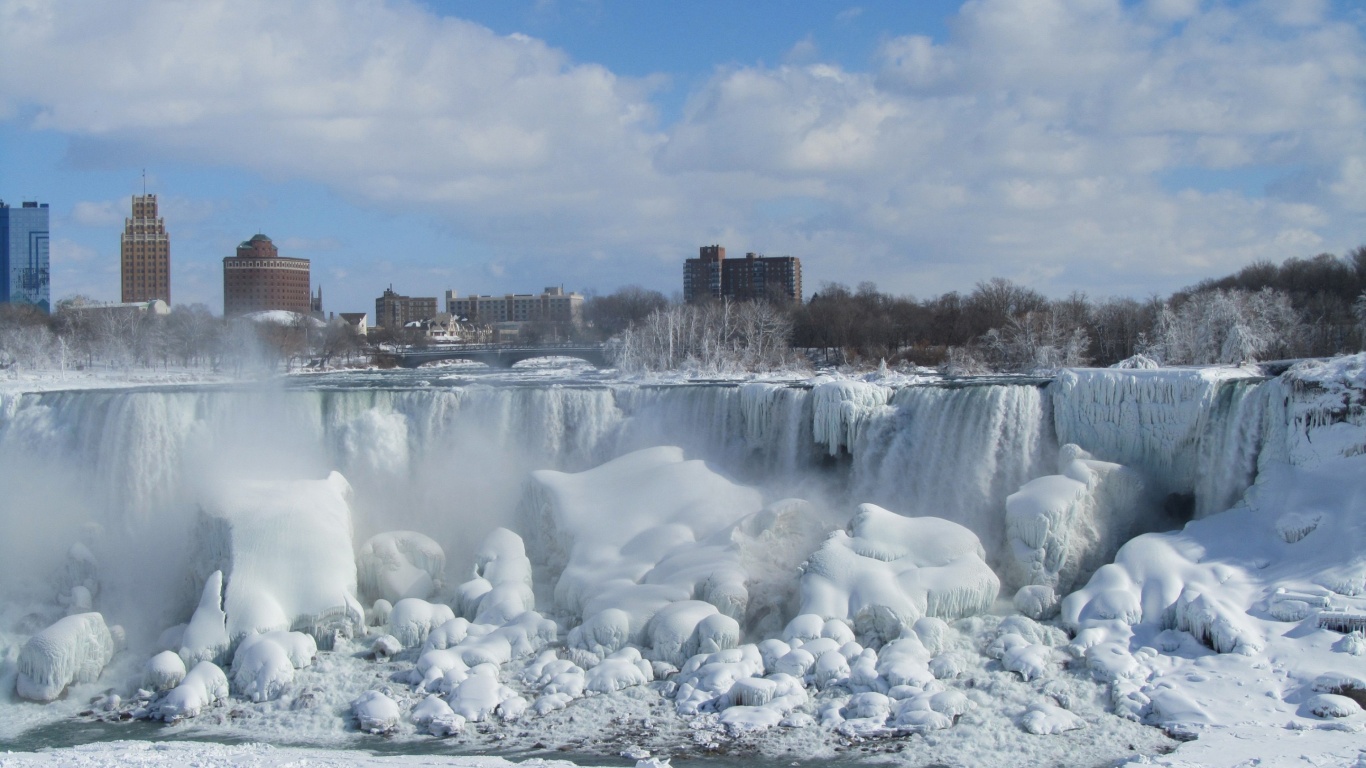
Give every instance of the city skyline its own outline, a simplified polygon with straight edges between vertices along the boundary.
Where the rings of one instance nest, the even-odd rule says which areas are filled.
[[[386,284],[409,295],[524,292],[551,284],[606,293],[628,283],[677,294],[679,264],[704,243],[802,258],[807,296],[825,281],[874,281],[886,292],[929,296],[999,275],[1058,297],[1078,288],[1096,296],[1161,294],[1261,259],[1275,262],[1356,247],[1366,226],[1366,24],[1361,7],[1350,2],[1076,1],[805,4],[703,2],[669,9],[614,2],[411,3],[358,0],[334,6],[217,4],[165,5],[149,0],[136,6],[0,2],[0,197],[51,203],[52,301],[80,292],[110,302],[119,298],[119,234],[143,173],[175,238],[175,300],[222,310],[221,260],[252,232],[271,232],[283,252],[310,259],[330,311],[366,311]]]

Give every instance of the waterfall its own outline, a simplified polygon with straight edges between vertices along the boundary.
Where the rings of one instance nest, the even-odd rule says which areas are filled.
[[[582,471],[639,448],[671,444],[773,500],[794,496],[819,499],[844,516],[866,501],[907,516],[938,516],[965,525],[981,538],[991,559],[999,559],[1005,539],[1005,498],[1031,479],[1056,472],[1058,446],[1074,442],[1101,459],[1129,466],[1162,492],[1194,494],[1200,516],[1232,506],[1255,477],[1259,461],[1283,432],[1283,391],[1257,381],[1192,371],[1066,371],[1045,387],[1032,383],[924,384],[894,387],[826,377],[802,383],[459,385],[397,388],[359,387],[219,388],[41,393],[8,396],[0,409],[0,486],[6,490],[5,525],[17,534],[0,543],[0,570],[7,559],[40,575],[59,564],[71,542],[81,540],[110,559],[123,556],[173,582],[176,565],[187,556],[197,501],[217,484],[250,479],[324,478],[334,468],[355,488],[356,541],[386,530],[414,529],[438,538],[458,572],[486,532],[511,523],[524,479],[536,468]]]

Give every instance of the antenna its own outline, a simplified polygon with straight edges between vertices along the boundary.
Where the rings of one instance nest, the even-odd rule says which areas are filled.
[[[142,171],[142,178],[143,196],[145,197],[147,193],[146,186],[146,174],[145,167]]]

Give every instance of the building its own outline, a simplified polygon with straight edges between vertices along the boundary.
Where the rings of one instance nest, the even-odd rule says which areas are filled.
[[[170,280],[170,256],[169,239],[163,219],[158,217],[157,195],[144,194],[132,196],[132,217],[126,218],[120,246],[121,280],[122,303],[136,303],[160,300],[169,305],[171,301]]]
[[[396,294],[391,286],[376,300],[375,311],[375,326],[384,328],[391,331],[398,331],[410,323],[427,320],[437,315],[437,297],[410,297]]]
[[[695,259],[686,259],[684,267],[684,300],[688,303],[696,303],[711,298],[722,298],[722,263],[725,258],[725,248],[716,244],[699,248],[699,257]]]
[[[368,333],[368,317],[367,313],[348,313],[344,312],[338,314],[342,321],[352,328],[358,336],[365,337]]]
[[[170,314],[170,306],[164,301],[160,299],[154,299],[143,302],[105,303],[60,304],[69,312],[91,316],[100,316],[133,317],[150,315],[163,316]]]
[[[259,311],[284,310],[309,315],[312,304],[310,281],[310,261],[306,259],[280,257],[276,246],[263,234],[258,234],[238,245],[235,256],[225,257],[223,261],[224,277],[224,316],[231,317]]]
[[[459,297],[455,291],[446,291],[446,311],[453,316],[466,318],[469,322],[487,325],[498,323],[543,321],[578,325],[582,321],[583,295],[575,293],[566,293],[562,287],[546,287],[541,295],[525,294],[515,294]]]
[[[802,299],[801,262],[798,258],[787,256],[767,257],[751,252],[742,259],[726,260],[725,248],[716,244],[699,248],[699,258],[687,259],[684,266],[684,300],[690,304],[712,299],[728,298],[735,300],[765,299],[800,303]]]
[[[0,200],[0,303],[23,303],[32,305],[46,312],[50,312],[49,215],[48,204],[26,201],[18,208],[10,207]]]

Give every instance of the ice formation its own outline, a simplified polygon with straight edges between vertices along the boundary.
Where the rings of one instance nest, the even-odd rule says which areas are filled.
[[[577,475],[542,470],[535,473],[522,505],[534,558],[553,575],[556,608],[582,621],[569,635],[570,645],[605,657],[627,645],[649,646],[651,620],[670,604],[690,600],[694,595],[734,621],[745,616],[749,598],[739,554],[729,535],[734,525],[761,508],[759,495],[720,476],[699,461],[685,461],[679,448],[641,450]],[[668,645],[670,657],[684,649],[694,635],[715,639],[739,633],[715,619],[705,628],[706,612],[694,609],[675,612],[652,633]]]
[[[227,618],[222,608],[223,575],[221,570],[214,570],[205,581],[199,604],[181,635],[179,653],[186,668],[191,668],[201,661],[209,661],[220,665],[225,663],[231,643],[227,630]]]
[[[351,636],[364,627],[364,612],[356,598],[356,567],[351,536],[350,485],[335,471],[326,480],[279,483],[244,483],[229,491],[225,489],[203,504],[199,541],[204,549],[197,561],[208,571],[221,571],[227,580],[222,600],[228,638],[234,643],[249,634],[295,629],[313,635],[320,648],[329,649],[338,636]]]
[[[986,743],[1021,745],[1018,761],[1103,763],[1173,743],[1148,724],[1187,741],[1166,766],[1250,727],[1261,745],[1292,731],[1305,755],[1360,726],[1366,587],[1360,500],[1366,496],[1363,358],[1304,364],[1268,382],[1241,370],[1066,371],[1054,381],[930,386],[824,378],[806,384],[611,385],[290,391],[260,401],[317,453],[268,475],[316,477],[335,465],[355,482],[357,529],[382,532],[351,556],[351,508],[341,481],[189,482],[187,455],[207,455],[248,398],[240,393],[51,394],[9,402],[0,416],[0,453],[12,458],[33,444],[73,471],[73,486],[98,488],[104,537],[85,532],[52,543],[41,605],[0,612],[0,683],[19,687],[20,648],[37,628],[89,605],[125,622],[130,584],[146,585],[169,616],[103,673],[114,692],[42,708],[61,718],[86,705],[92,718],[190,718],[232,694],[234,714],[200,719],[203,729],[298,727],[307,739],[355,728],[403,737],[456,735],[482,747],[571,741],[590,750],[627,739],[705,751],[728,739],[760,749],[810,748],[816,760],[846,742],[888,752],[912,734],[922,762],[953,762]],[[199,608],[180,596],[176,557],[145,561],[165,572],[133,582],[119,572],[128,555],[102,543],[152,520],[169,524],[159,545],[183,535]],[[506,471],[462,475],[460,489],[488,484],[475,517],[450,512],[451,487],[438,484],[456,454],[485,471],[501,453],[519,454]],[[1160,502],[1177,509],[1193,497],[1194,523],[1124,541]],[[206,512],[200,531],[178,531],[163,510],[199,498]],[[118,448],[78,455],[98,420]],[[452,451],[475,423],[492,450]],[[845,510],[866,501],[844,532],[821,509]],[[298,671],[328,639],[341,643],[311,670]],[[999,585],[988,563],[1005,578],[1014,602],[994,601]],[[522,492],[521,520],[498,517]],[[444,554],[464,583],[444,585]],[[811,491],[818,502],[762,500]],[[395,532],[387,509],[412,511]],[[742,485],[771,472],[762,491]]]
[[[1121,545],[1157,516],[1146,494],[1143,478],[1138,473],[1116,464],[1098,461],[1076,445],[1068,444],[1060,450],[1058,474],[1034,478],[1006,499],[1006,525],[1010,549],[1006,560],[1008,580],[1016,586],[1043,585],[1059,593],[1071,592],[1079,580],[1110,560]]]
[[[428,599],[441,588],[445,567],[445,555],[440,545],[428,536],[414,531],[394,531],[375,535],[365,542],[357,556],[358,584],[361,599],[368,603],[381,598],[392,604],[406,598]]]
[[[92,612],[64,617],[30,638],[19,653],[17,665],[17,692],[22,698],[45,703],[57,699],[72,683],[84,683],[96,681],[114,654],[114,640],[101,614]]]
[[[872,504],[861,504],[846,531],[836,531],[808,561],[801,578],[801,613],[853,621],[857,635],[881,642],[898,638],[903,630],[922,617],[958,618],[987,611],[1000,590],[1000,581],[985,562],[985,554],[977,537],[960,525],[936,518],[906,518]]]

